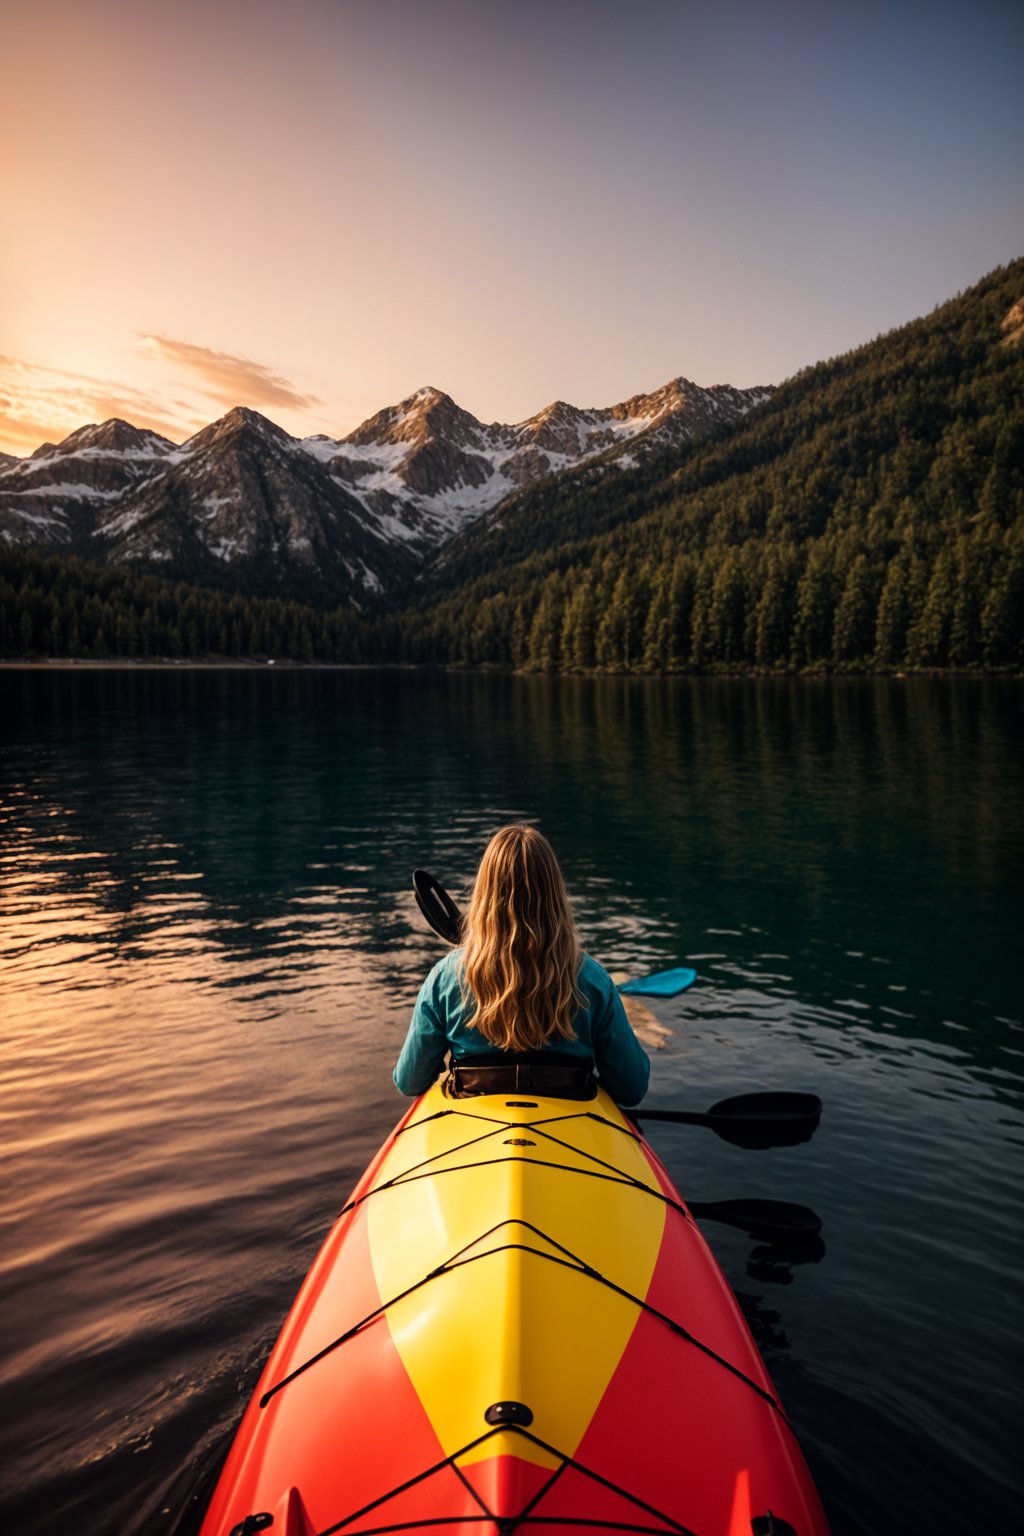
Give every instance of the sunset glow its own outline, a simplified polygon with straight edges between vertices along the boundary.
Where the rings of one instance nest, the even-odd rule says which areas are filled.
[[[1016,71],[1024,25],[1014,6],[861,8],[642,0],[627,12],[602,0],[525,0],[516,6],[467,0],[280,0],[156,3],[3,0],[4,91],[0,107],[0,449],[21,455],[86,423],[116,415],[180,441],[236,403],[256,407],[296,434],[344,434],[379,408],[432,383],[484,420],[519,421],[559,396],[580,405],[609,404],[683,374],[702,384],[766,385],[925,311],[1024,249],[1024,209],[1017,152],[1024,122]]]

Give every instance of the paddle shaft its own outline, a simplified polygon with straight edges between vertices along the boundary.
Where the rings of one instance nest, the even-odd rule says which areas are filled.
[[[630,1111],[634,1118],[662,1122],[708,1126],[713,1127],[715,1123],[715,1118],[707,1113],[681,1110],[650,1110],[642,1108]]]

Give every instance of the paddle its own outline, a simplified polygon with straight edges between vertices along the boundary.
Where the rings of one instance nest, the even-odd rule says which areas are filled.
[[[823,1107],[821,1099],[814,1094],[789,1092],[756,1092],[731,1097],[718,1102],[705,1113],[681,1110],[636,1109],[630,1112],[635,1119],[705,1126],[731,1144],[749,1149],[758,1149],[799,1145],[811,1139],[820,1121]]]
[[[449,943],[455,945],[461,943],[463,918],[458,906],[447,892],[429,872],[418,868],[413,871],[413,885],[415,898],[420,911],[430,927]]]
[[[810,1208],[799,1204],[768,1199],[738,1199],[716,1202],[688,1201],[688,1210],[699,1220],[709,1220],[741,1229],[754,1237],[773,1239],[777,1241],[796,1240],[817,1236],[822,1226],[821,1218]]]
[[[462,941],[463,916],[454,900],[436,878],[426,870],[418,868],[413,871],[413,885],[415,898],[420,911],[430,927],[449,943],[455,945]],[[686,966],[644,977],[633,979],[622,984],[618,989],[622,994],[672,997],[691,986],[697,978],[696,971]]]

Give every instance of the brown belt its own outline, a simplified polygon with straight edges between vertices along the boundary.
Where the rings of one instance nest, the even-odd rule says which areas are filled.
[[[597,1094],[597,1083],[590,1061],[570,1062],[541,1062],[527,1061],[468,1066],[451,1062],[443,1089],[447,1096],[459,1098],[487,1094],[526,1093],[577,1100],[592,1100]]]

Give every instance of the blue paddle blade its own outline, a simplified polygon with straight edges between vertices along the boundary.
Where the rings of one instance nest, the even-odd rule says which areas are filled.
[[[635,979],[621,985],[618,990],[623,994],[672,997],[685,990],[695,982],[697,975],[695,969],[680,967],[645,977]]]

